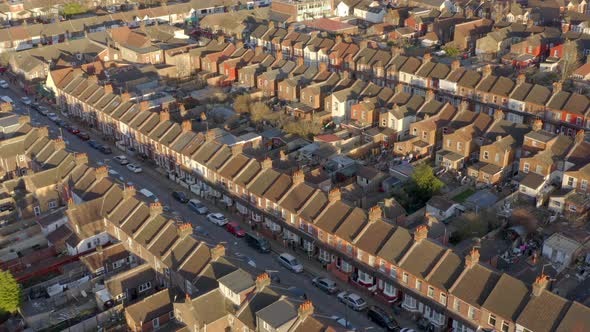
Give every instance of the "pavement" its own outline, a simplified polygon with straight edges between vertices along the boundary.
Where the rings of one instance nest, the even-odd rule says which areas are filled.
[[[190,222],[195,229],[198,225],[208,235],[194,234],[195,238],[212,246],[222,242],[226,247],[226,258],[239,267],[255,275],[268,271],[276,273],[281,282],[270,287],[287,289],[295,287],[303,291],[314,304],[316,316],[328,319],[336,319],[344,317],[359,331],[380,330],[381,328],[369,321],[365,313],[352,311],[339,302],[334,295],[329,295],[312,286],[312,277],[325,276],[337,282],[340,290],[353,291],[364,297],[368,303],[389,310],[402,327],[410,327],[416,330],[415,323],[406,312],[394,315],[392,310],[368,295],[368,293],[362,293],[351,285],[338,280],[330,275],[316,259],[310,259],[300,251],[294,252],[278,242],[271,239],[272,253],[264,254],[248,246],[244,241],[233,236],[223,229],[207,221],[205,217],[194,213],[185,205],[171,198],[171,191],[184,191],[191,198],[199,198],[213,212],[220,212],[226,215],[230,220],[242,222],[243,228],[248,229],[248,225],[244,221],[242,216],[234,215],[212,202],[196,196],[162,174],[152,162],[144,162],[137,158],[127,155],[131,162],[142,166],[143,173],[131,173],[126,167],[115,162],[112,158],[123,153],[115,147],[112,141],[107,142],[103,140],[103,135],[75,121],[70,117],[65,117],[54,109],[60,118],[67,121],[90,134],[91,139],[110,145],[113,151],[113,155],[105,155],[70,133],[61,129],[46,117],[24,105],[20,101],[20,97],[24,95],[23,90],[12,87],[8,90],[0,90],[0,95],[9,95],[16,103],[17,112],[23,115],[30,115],[32,124],[38,126],[49,126],[50,137],[63,136],[70,150],[87,153],[91,166],[108,165],[110,172],[115,171],[114,177],[123,183],[132,182],[138,192],[142,187],[155,194],[163,205],[166,206],[185,222]],[[295,255],[304,266],[304,273],[300,274],[291,273],[279,264],[276,255],[283,252],[289,252]],[[303,299],[290,298],[295,304]]]

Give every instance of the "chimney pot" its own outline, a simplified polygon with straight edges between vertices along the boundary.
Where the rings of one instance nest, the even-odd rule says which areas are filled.
[[[192,121],[190,120],[185,120],[182,122],[181,129],[182,127],[182,132],[190,132],[192,129]]]
[[[257,276],[255,283],[256,285],[256,290],[259,292],[263,290],[263,289],[271,284],[271,279],[268,273],[266,272],[263,273]]]
[[[53,141],[55,150],[62,150],[66,148],[66,144],[64,140],[60,138],[58,138]]]
[[[152,216],[161,214],[163,212],[163,208],[161,204],[162,203],[156,202],[154,203],[152,203],[149,205],[150,215],[153,215]]]
[[[191,224],[189,223],[184,223],[178,226],[178,232],[180,237],[190,236],[193,232],[193,229]]]
[[[108,167],[106,166],[100,166],[95,169],[95,175],[96,179],[102,179],[108,176]]]
[[[371,207],[369,211],[369,217],[368,215],[369,222],[374,222],[382,218],[382,210],[380,206],[378,205],[374,205],[376,206]]]
[[[459,69],[461,66],[461,64],[459,60],[454,60],[451,64],[451,70],[454,70],[452,71]]]
[[[309,300],[307,300],[301,304],[298,309],[298,316],[302,319],[304,319],[314,314],[314,308],[313,303]]]
[[[550,281],[548,276],[544,274],[541,274],[540,276],[536,278],[532,286],[532,292],[534,296],[539,296],[541,295],[543,291],[547,289],[549,285],[549,281]]]
[[[304,183],[305,179],[305,176],[303,171],[301,170],[296,170],[293,174],[292,178],[293,184],[294,185],[298,185]]]
[[[135,196],[136,192],[135,187],[133,186],[128,186],[126,185],[123,190],[123,197],[124,199],[128,199]]]
[[[543,126],[543,121],[540,119],[536,119],[533,124],[533,129],[534,131],[538,131],[542,130]]]
[[[262,161],[261,165],[262,169],[267,170],[272,168],[272,160],[268,157]]]
[[[224,256],[225,256],[225,247],[221,244],[219,244],[214,247],[210,249],[210,252],[211,258],[214,262],[215,261]]]
[[[499,121],[504,119],[504,112],[500,110],[496,110],[494,113],[494,120]]]
[[[88,157],[86,153],[76,153],[75,156],[75,160],[77,165],[81,165],[89,163],[88,162]]]

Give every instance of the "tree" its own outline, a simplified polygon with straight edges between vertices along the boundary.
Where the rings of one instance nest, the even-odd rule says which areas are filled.
[[[271,114],[272,113],[270,109],[265,103],[261,102],[255,102],[250,109],[251,119],[254,123],[259,123],[263,121],[268,118]]]
[[[236,97],[234,101],[234,110],[239,113],[248,113],[250,109],[251,103],[251,101],[249,95],[245,94],[246,95],[241,95]]]
[[[443,48],[446,53],[447,56],[454,57],[459,55],[460,54],[460,50],[454,46],[450,46],[450,45]]]
[[[414,171],[412,175],[412,181],[416,186],[418,191],[426,196],[430,196],[435,193],[439,191],[445,184],[437,178],[434,174],[432,167],[425,163],[422,163],[415,167]]]
[[[455,230],[452,237],[454,242],[458,242],[475,237],[481,237],[488,233],[490,222],[489,213],[483,211],[478,214],[474,212],[469,212],[454,220],[451,224],[454,226]]]
[[[577,41],[570,41],[563,44],[563,54],[561,62],[562,64],[561,71],[562,69],[562,76],[561,80],[564,81],[570,78],[574,71],[581,66],[582,63],[581,60],[583,56],[581,52],[581,48]]]
[[[62,14],[67,17],[74,15],[82,14],[87,12],[87,8],[78,3],[74,2],[66,4],[65,4],[62,11]]]
[[[303,137],[307,137],[318,134],[322,131],[322,126],[321,122],[317,119],[307,120],[298,120],[290,119],[284,126],[285,132],[297,135]]]
[[[21,301],[21,290],[19,285],[14,278],[10,272],[6,271],[0,271],[0,314],[15,313],[19,309]]]

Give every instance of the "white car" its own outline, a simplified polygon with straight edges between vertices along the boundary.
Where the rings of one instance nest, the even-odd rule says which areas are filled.
[[[54,122],[55,122],[60,119],[59,118],[55,113],[48,113],[47,115],[48,119],[49,119]]]
[[[201,215],[206,214],[209,212],[208,208],[202,203],[199,200],[195,199],[191,199],[187,204],[190,209],[196,212]]]
[[[112,158],[121,165],[125,165],[129,164],[129,161],[126,156],[122,155]]]
[[[349,331],[356,331],[357,329],[348,321],[344,318],[338,318],[338,316],[335,320],[338,324],[344,327]]]
[[[28,97],[22,97],[21,100],[22,103],[26,105],[30,105],[32,104],[32,100]]]
[[[280,263],[285,267],[295,273],[302,273],[304,268],[302,264],[298,262],[298,261],[293,255],[286,253],[282,253],[278,258],[279,263]]]
[[[209,213],[211,214],[207,215],[207,220],[219,226],[225,226],[228,222],[228,220],[223,214],[219,213]]]
[[[8,89],[9,87],[8,83],[4,80],[0,80],[0,87],[4,89]]]
[[[140,173],[142,172],[142,168],[139,166],[135,164],[127,164],[126,166],[128,170],[129,170],[134,173]]]
[[[343,291],[337,295],[337,298],[343,303],[352,309],[356,311],[360,311],[364,310],[367,306],[366,302],[362,297],[357,294],[349,292]]]

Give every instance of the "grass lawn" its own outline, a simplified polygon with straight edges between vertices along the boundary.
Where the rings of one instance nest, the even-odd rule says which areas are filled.
[[[466,190],[456,195],[452,198],[452,200],[458,203],[462,203],[468,198],[476,192],[472,189],[466,189]]]

